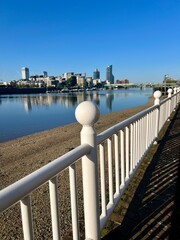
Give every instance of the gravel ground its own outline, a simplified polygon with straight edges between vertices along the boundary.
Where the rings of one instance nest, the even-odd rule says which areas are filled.
[[[50,130],[34,134],[6,142],[0,144],[0,190],[25,176],[50,162],[74,148],[78,146],[80,142],[80,136],[81,127],[78,123],[75,123],[60,127]],[[34,239],[52,239],[51,222],[50,216],[49,197],[48,183],[42,186],[31,194],[32,206],[34,232]],[[59,175],[58,179],[59,187],[58,186],[59,193],[60,219],[62,235],[66,236],[61,239],[72,239],[71,234],[71,217],[70,210],[69,187],[69,175],[67,169]],[[5,211],[1,214],[0,223],[0,239],[4,240],[15,239],[23,239],[19,204],[16,205]],[[96,125],[97,134],[117,123],[152,105],[154,100],[151,97],[146,105],[107,114],[101,116]],[[79,160],[77,167],[77,177],[78,191],[79,209],[80,228],[83,229],[83,208],[81,180],[82,180],[81,173],[81,164]]]

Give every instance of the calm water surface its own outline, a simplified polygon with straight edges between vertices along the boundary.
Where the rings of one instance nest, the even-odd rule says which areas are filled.
[[[108,90],[85,92],[69,94],[40,94],[18,95],[0,95],[0,142],[2,142],[19,137],[64,125],[71,123],[76,121],[74,114],[76,108],[79,103],[87,100],[96,103],[100,110],[100,114],[104,114],[112,112],[145,104],[150,96],[152,96],[152,89],[131,89],[127,90]]]

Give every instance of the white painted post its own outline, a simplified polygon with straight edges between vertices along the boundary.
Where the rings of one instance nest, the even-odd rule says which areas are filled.
[[[172,95],[172,91],[173,91],[170,87],[167,92],[168,92],[168,97],[169,99]]]
[[[158,90],[154,92],[154,96],[155,100],[154,101],[154,105],[157,105],[156,112],[155,128],[155,139],[154,144],[157,144],[157,140],[159,131],[159,127],[160,113],[160,98],[162,94],[161,91]]]
[[[173,91],[170,87],[167,92],[168,92],[168,99],[169,97],[168,103],[169,101],[168,108],[168,121],[170,121],[171,109],[171,101],[172,91]]]
[[[175,95],[173,99],[173,106],[174,110],[172,111],[176,111],[177,97],[176,92],[177,94],[177,89],[176,86],[173,90],[174,95]]]
[[[160,98],[162,94],[161,91],[158,90],[154,92],[154,96],[155,100],[154,101],[154,105],[160,105]]]
[[[81,144],[88,144],[93,147],[89,154],[88,154],[82,158],[83,185],[84,201],[85,228],[85,238],[87,239],[98,240],[100,237],[100,223],[99,204],[98,181],[98,173],[97,154],[96,131],[95,133],[94,125],[99,118],[100,112],[96,105],[89,101],[85,101],[80,103],[76,109],[75,114],[77,121],[83,126],[81,132]]]

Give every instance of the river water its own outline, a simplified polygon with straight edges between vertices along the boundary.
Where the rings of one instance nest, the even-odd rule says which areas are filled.
[[[77,106],[80,102],[85,101],[91,101],[95,103],[99,108],[101,114],[104,114],[124,109],[129,108],[135,107],[147,103],[149,97],[152,96],[152,89],[148,88],[142,90],[134,88],[126,90],[122,89],[118,90],[107,90],[83,92],[70,94],[60,93],[35,94],[21,95],[0,95],[0,142],[2,142],[13,139],[30,134],[53,128],[71,123],[76,121],[74,114]]]

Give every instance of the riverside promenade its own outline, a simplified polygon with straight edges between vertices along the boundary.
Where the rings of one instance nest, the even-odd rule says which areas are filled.
[[[172,114],[172,119],[165,125],[166,131],[161,133],[158,142],[158,144],[153,146],[148,155],[144,160],[141,165],[129,186],[115,210],[106,226],[106,230],[113,229],[101,239],[106,240],[125,240],[134,239],[138,240],[147,239],[167,239],[180,240],[180,163],[179,165],[180,157],[180,106],[177,111]]]

